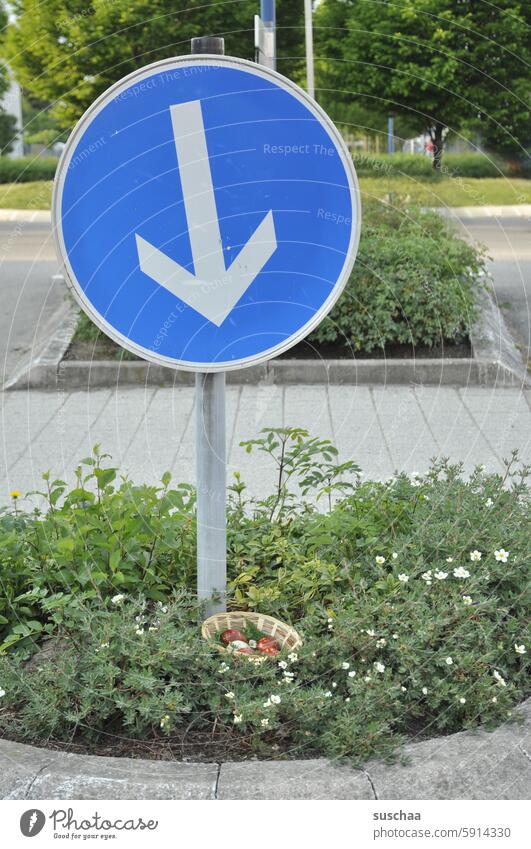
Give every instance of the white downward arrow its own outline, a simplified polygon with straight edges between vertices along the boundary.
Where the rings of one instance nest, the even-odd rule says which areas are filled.
[[[172,123],[194,266],[193,274],[140,236],[135,234],[140,267],[142,271],[216,325],[220,326],[277,248],[272,210],[268,212],[230,267],[226,270],[200,101],[196,100],[170,106]]]

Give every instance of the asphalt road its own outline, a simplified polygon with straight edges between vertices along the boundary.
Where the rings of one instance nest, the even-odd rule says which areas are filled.
[[[53,317],[65,294],[64,283],[52,279],[59,269],[49,223],[0,222],[0,386],[19,369],[26,359],[39,350],[53,328]]]
[[[508,218],[467,217],[460,220],[460,225],[466,236],[487,246],[490,259],[488,265],[493,278],[496,297],[499,305],[526,362],[531,359],[531,219],[520,217]]]
[[[53,327],[53,317],[65,294],[64,284],[52,278],[59,271],[49,223],[0,222],[0,385],[13,375],[29,357],[40,349]],[[490,257],[489,266],[494,282],[496,297],[526,361],[531,358],[531,220],[520,217],[498,219],[479,217],[468,217],[461,220],[460,227],[467,237],[486,245]]]

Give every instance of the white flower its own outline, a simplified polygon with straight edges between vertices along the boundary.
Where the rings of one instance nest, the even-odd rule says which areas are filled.
[[[328,698],[332,697],[332,693],[331,691],[327,691],[324,693],[324,697]]]
[[[492,703],[497,703],[497,698],[495,695],[491,700]]]
[[[450,556],[446,558],[446,562],[448,563],[452,563],[453,561],[453,557]]]
[[[295,677],[295,673],[294,673],[290,671],[284,671],[283,676],[286,681],[290,681]]]
[[[495,550],[494,554],[496,561],[504,563],[506,563],[509,557],[509,552],[502,548],[498,550]]]
[[[370,682],[372,680],[371,677],[372,676],[366,676],[364,679],[365,682]]]
[[[367,629],[365,633],[369,636],[374,637],[375,635],[375,631],[372,629]]]
[[[499,672],[498,670],[493,670],[493,675],[496,680],[501,687],[507,687],[506,682]]]
[[[356,676],[356,672],[354,670],[352,670],[348,672],[348,677],[352,678]]]
[[[346,703],[350,702],[350,697],[346,697],[345,700]]]
[[[460,704],[465,704],[466,702],[466,698],[462,697],[460,697],[459,700]]]
[[[327,621],[329,624],[333,622],[333,619],[329,617],[327,620]]]
[[[457,578],[466,578],[470,577],[470,572],[462,567],[458,567],[453,570],[453,575]]]
[[[161,602],[159,600],[157,603],[157,606],[159,610],[162,614],[166,614],[168,611],[168,607]]]
[[[470,596],[466,595],[465,594],[462,598],[463,603],[467,606],[471,605],[472,603],[472,599]]]
[[[281,697],[277,695],[273,694],[269,697],[272,704],[280,704],[281,702]]]
[[[230,691],[226,693],[225,694],[225,698],[232,700],[235,698],[235,693],[231,691]]]
[[[397,552],[393,552],[392,555],[392,557],[395,561],[398,557],[398,553]]]
[[[422,693],[425,695],[429,694],[428,693],[428,689],[425,687],[422,688]]]
[[[278,663],[278,667],[282,669],[286,669],[288,664],[287,663],[287,662],[283,660]]]
[[[407,692],[407,688],[405,686],[401,686],[401,691],[403,692]]]
[[[102,642],[100,646],[100,649],[104,649],[109,647],[109,645],[110,645],[108,641],[104,642]]]
[[[329,632],[330,631],[333,631],[333,626],[334,628],[333,624],[328,624],[327,628]]]
[[[394,633],[392,636],[393,641],[398,639],[398,634]]]
[[[219,673],[224,673],[228,671],[230,667],[224,662],[222,662],[219,668]]]
[[[482,557],[482,553],[477,550],[473,550],[475,551],[470,552],[470,560],[473,562],[478,562],[480,561]]]
[[[398,576],[398,580],[401,582],[406,583],[409,581],[409,577],[408,575],[404,573],[400,573]]]
[[[268,727],[269,723],[269,719],[267,718],[263,718],[261,721],[261,726],[264,727]]]
[[[427,570],[429,571],[424,572],[421,577],[425,581],[428,586],[432,583],[432,570]]]
[[[438,580],[444,580],[447,578],[448,574],[447,572],[442,571],[438,571],[434,573],[434,577]]]
[[[341,664],[341,668],[344,670],[348,670],[350,668],[350,664],[348,662],[344,662]]]
[[[385,665],[379,661],[375,661],[373,665],[377,672],[382,673],[385,671]]]
[[[526,649],[524,644],[516,644],[515,642],[514,647],[516,653],[522,655],[526,653]]]
[[[156,632],[158,631],[158,627],[154,626],[149,626],[148,629],[149,632]]]
[[[141,636],[145,633],[143,628],[137,628],[135,631],[136,635]]]
[[[244,717],[240,714],[235,714],[233,719],[233,723],[236,724],[238,724],[242,722],[243,718]]]
[[[6,691],[5,690],[0,688],[0,698],[4,697],[6,695]]]
[[[381,638],[376,641],[376,646],[379,647],[385,647],[387,643],[387,641],[383,638]]]
[[[125,594],[117,594],[111,598],[111,603],[114,605],[119,605],[123,602],[125,598]]]
[[[298,656],[295,652],[291,652],[293,653],[288,654],[288,660],[292,663],[294,663],[298,661]]]
[[[451,665],[453,664],[453,660],[452,657],[448,656],[445,661],[447,665]]]
[[[375,559],[376,564],[381,565],[383,565],[385,562],[385,557],[381,556],[376,556]]]
[[[486,506],[490,508],[491,507],[492,507],[494,503],[492,499],[492,498],[489,497],[485,503]]]
[[[160,723],[160,727],[163,728],[164,728],[167,723],[169,722],[170,718],[171,717],[167,714],[161,719]]]
[[[254,640],[249,640],[248,645],[249,643],[249,647],[254,649],[255,648],[257,647],[257,642]]]

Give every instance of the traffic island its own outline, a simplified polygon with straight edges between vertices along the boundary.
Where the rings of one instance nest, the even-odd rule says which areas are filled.
[[[471,356],[427,358],[345,359],[300,359],[276,358],[264,363],[226,373],[227,384],[247,385],[268,384],[273,385],[407,385],[521,387],[531,387],[531,379],[524,366],[519,352],[498,306],[490,295],[483,291],[479,295],[480,316],[470,331]],[[78,307],[67,301],[57,315],[57,329],[41,352],[5,385],[4,389],[34,389],[72,391],[97,389],[106,387],[171,386],[193,386],[194,373],[179,371],[143,360],[67,359],[67,353],[75,333],[79,312]]]

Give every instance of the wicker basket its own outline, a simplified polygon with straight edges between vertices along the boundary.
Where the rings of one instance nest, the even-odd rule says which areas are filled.
[[[219,613],[210,617],[203,622],[201,632],[203,638],[212,641],[214,646],[221,651],[228,651],[226,647],[216,638],[219,633],[229,628],[245,629],[246,622],[251,622],[264,634],[274,636],[280,644],[282,649],[297,650],[302,644],[302,640],[294,628],[268,615],[251,612],[239,611],[230,611],[232,612]],[[253,656],[243,654],[237,655],[248,659]]]

